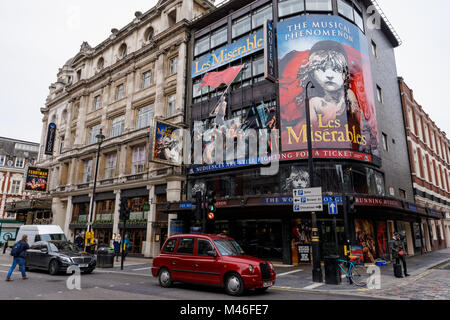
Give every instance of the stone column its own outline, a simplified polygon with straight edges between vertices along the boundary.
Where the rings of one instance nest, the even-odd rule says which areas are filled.
[[[179,47],[177,73],[177,82],[176,105],[176,113],[180,112],[184,112],[185,101],[186,83],[186,72],[187,74],[186,65],[186,60],[187,46],[185,42],[182,42]]]
[[[65,217],[65,222],[63,230],[67,237],[69,236],[69,226],[71,222],[72,218],[73,205],[72,202],[72,196],[69,196],[67,199],[67,203]],[[69,239],[72,241],[75,239]]]
[[[126,87],[127,93],[127,101],[125,117],[125,123],[124,130],[125,132],[129,132],[133,130],[134,128],[133,122],[134,118],[132,106],[132,102],[133,94],[135,90],[135,74],[136,74],[135,70],[133,70],[128,72],[127,75],[127,83]]]
[[[88,134],[85,125],[87,111],[88,103],[88,96],[82,96],[80,100],[80,106],[78,114],[78,120],[77,124],[76,133],[75,146],[82,146],[86,145],[87,137],[86,135]]]
[[[154,195],[155,189],[154,185],[146,187],[149,189],[149,197],[150,211],[148,212],[146,237],[145,246],[144,257],[155,257],[159,252],[159,247],[154,240],[155,236],[153,226],[153,224],[156,220],[156,205],[154,202]]]
[[[156,60],[155,65],[156,88],[155,101],[155,117],[166,117],[167,111],[166,113],[165,102],[164,89],[165,77],[164,66],[165,52],[161,51],[158,54],[157,62]]]
[[[181,181],[168,181],[167,184],[167,200],[168,202],[173,201],[180,201],[181,189]],[[178,216],[177,214],[169,214],[168,217],[168,236],[172,235],[171,234],[170,232],[171,222],[172,220],[176,220]]]
[[[120,208],[121,190],[114,190],[114,192],[116,196],[115,201],[115,205],[113,223],[113,234],[116,233],[116,235],[119,231],[119,227],[120,211],[119,213]]]
[[[67,148],[70,144],[71,140],[71,127],[73,107],[73,100],[69,100],[68,104],[67,105],[67,109],[66,128],[65,133],[64,150],[67,150]]]

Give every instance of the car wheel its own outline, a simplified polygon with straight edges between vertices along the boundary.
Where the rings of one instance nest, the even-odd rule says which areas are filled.
[[[225,290],[227,294],[234,296],[239,296],[243,294],[245,287],[244,289],[244,284],[240,275],[236,274],[237,273],[233,273],[229,275],[228,275],[225,281]]]
[[[59,269],[59,265],[58,261],[54,260],[52,260],[49,265],[49,266],[48,270],[51,275],[56,275],[58,273]]]
[[[159,273],[159,278],[158,276],[159,283],[161,286],[167,288],[171,286],[173,282],[171,276],[170,271],[166,268],[162,268]]]

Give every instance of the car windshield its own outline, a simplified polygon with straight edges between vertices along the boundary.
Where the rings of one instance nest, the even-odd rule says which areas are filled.
[[[75,252],[73,253],[79,252],[79,250],[75,245],[70,242],[48,242],[50,247],[51,251],[56,252],[62,251],[69,252]]]
[[[230,256],[241,255],[245,254],[243,250],[240,246],[235,240],[226,239],[223,239],[219,240],[214,240],[214,242],[217,248],[222,256]]]
[[[65,241],[67,240],[65,235],[63,234],[42,234],[41,236],[40,234],[41,240],[41,241],[45,241],[56,240]]]

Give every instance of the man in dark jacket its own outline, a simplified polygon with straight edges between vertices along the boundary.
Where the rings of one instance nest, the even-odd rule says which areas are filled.
[[[406,252],[404,246],[404,242],[400,234],[401,233],[396,232],[395,234],[394,232],[394,241],[392,249],[392,255],[395,260],[396,258],[396,264],[399,264],[402,259],[403,269],[405,277],[410,276],[407,272],[407,267],[405,258]]]
[[[27,235],[23,235],[22,239],[17,243],[21,245],[17,253],[14,257],[13,263],[9,271],[7,276],[6,281],[12,281],[11,277],[13,272],[17,265],[18,263],[22,274],[22,279],[28,279],[28,278],[25,271],[25,261],[27,252],[26,251],[30,248],[27,242],[28,242],[28,237]]]
[[[74,243],[79,249],[83,250],[84,248],[84,239],[81,233],[79,233],[76,238],[75,237]]]

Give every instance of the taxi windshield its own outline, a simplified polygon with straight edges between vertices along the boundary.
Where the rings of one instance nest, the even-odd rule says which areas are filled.
[[[245,254],[243,250],[240,246],[235,240],[225,239],[221,239],[219,240],[214,240],[215,245],[222,256],[228,256],[243,255]]]

